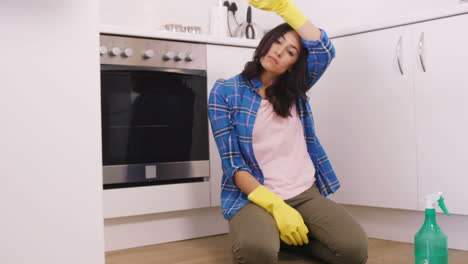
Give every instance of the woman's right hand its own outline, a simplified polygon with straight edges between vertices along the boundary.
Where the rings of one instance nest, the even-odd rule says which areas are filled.
[[[276,223],[280,235],[280,239],[289,245],[297,246],[310,243],[309,242],[307,235],[309,231],[304,222],[300,213],[286,203],[278,196],[262,185],[260,185],[248,195],[248,199],[260,206],[270,213],[273,217]]]

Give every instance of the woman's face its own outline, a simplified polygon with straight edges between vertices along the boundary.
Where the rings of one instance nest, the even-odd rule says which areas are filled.
[[[276,75],[280,75],[291,68],[298,59],[301,46],[300,38],[296,32],[297,31],[289,31],[282,36],[277,39],[271,46],[269,50],[266,55],[260,58],[260,62],[264,69],[268,72]]]

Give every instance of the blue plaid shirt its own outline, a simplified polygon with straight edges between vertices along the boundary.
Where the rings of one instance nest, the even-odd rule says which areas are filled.
[[[249,202],[246,194],[234,183],[233,176],[235,172],[244,170],[250,172],[262,185],[264,181],[264,176],[254,155],[252,141],[252,134],[257,112],[262,99],[258,92],[262,85],[260,79],[256,78],[248,80],[240,74],[227,80],[221,79],[217,80],[209,95],[208,112],[214,137],[221,157],[223,172],[221,189],[221,205],[224,217],[229,220],[244,206]],[[314,177],[321,194],[325,196],[336,191],[340,186],[332,167],[315,133],[314,122],[311,109],[306,96],[296,99],[296,107],[302,123],[308,151],[316,170]],[[308,51],[308,82],[310,86],[314,85],[324,72],[336,54],[334,48],[325,31],[321,30],[321,40],[313,41],[301,40],[303,45]]]

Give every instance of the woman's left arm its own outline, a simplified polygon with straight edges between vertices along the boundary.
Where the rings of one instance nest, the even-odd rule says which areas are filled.
[[[317,40],[308,40],[303,38],[301,41],[308,53],[307,66],[307,82],[310,87],[314,85],[320,78],[326,70],[335,56],[335,50],[334,46],[328,37],[326,32],[320,29],[318,29],[319,36]],[[313,30],[305,28],[306,34],[313,34]],[[305,23],[304,26],[308,26]]]
[[[297,32],[302,39],[306,40],[315,41],[320,40],[321,34],[320,29],[313,24],[308,20],[303,24],[303,25],[296,29]]]

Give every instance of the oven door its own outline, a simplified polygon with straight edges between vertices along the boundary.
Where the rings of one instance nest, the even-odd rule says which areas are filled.
[[[101,65],[102,142],[104,173],[104,186],[108,188],[141,185],[192,181],[195,179],[202,180],[209,177],[209,161],[207,105],[206,72],[202,71],[172,72],[137,69],[118,69],[114,67]]]

